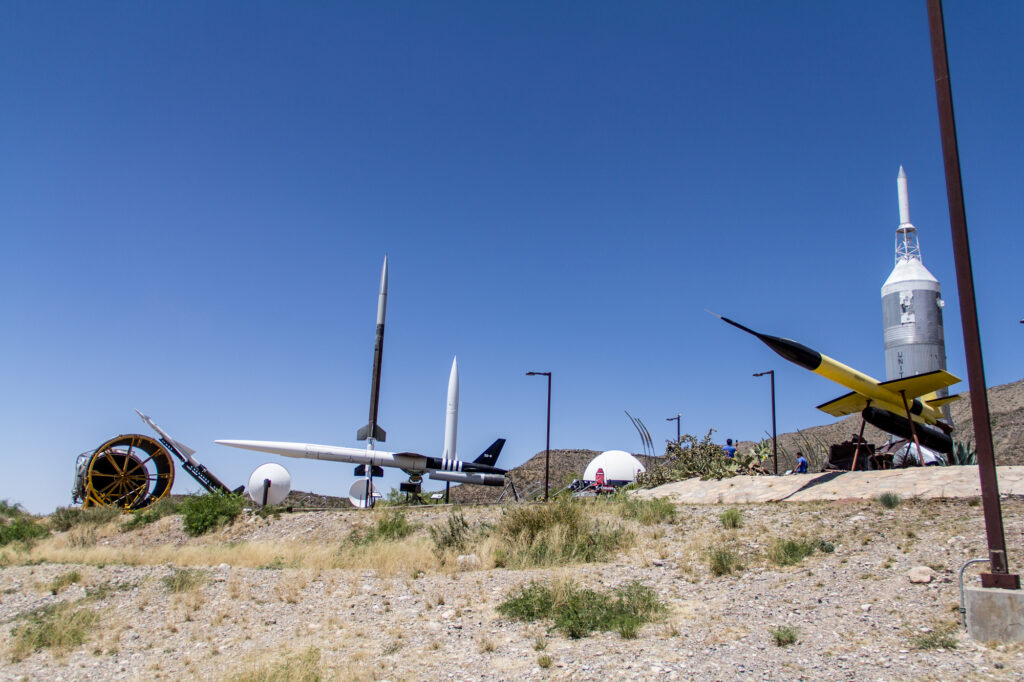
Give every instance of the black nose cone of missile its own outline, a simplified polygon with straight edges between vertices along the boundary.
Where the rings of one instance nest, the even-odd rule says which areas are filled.
[[[792,340],[760,333],[730,319],[715,313],[711,313],[729,324],[755,336],[782,357],[794,363],[811,371],[818,369],[822,362],[821,354],[799,343]]]

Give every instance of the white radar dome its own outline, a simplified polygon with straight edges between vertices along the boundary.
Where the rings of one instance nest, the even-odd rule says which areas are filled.
[[[622,485],[632,482],[636,479],[637,474],[645,471],[644,465],[635,457],[627,452],[619,450],[610,450],[602,453],[593,459],[586,468],[582,479],[589,482],[596,481],[598,468],[603,470],[605,481],[615,485]]]
[[[267,495],[266,504],[273,505],[281,503],[287,496],[291,488],[291,477],[287,470],[278,463],[266,463],[254,470],[250,477],[247,488],[247,494],[255,503],[262,504],[263,500],[265,481],[270,481],[269,489]]]

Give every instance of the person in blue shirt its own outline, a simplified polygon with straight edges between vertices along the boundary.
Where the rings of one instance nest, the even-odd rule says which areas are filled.
[[[733,459],[736,453],[736,448],[733,444],[733,439],[727,439],[727,444],[723,448],[728,458]]]
[[[808,462],[801,452],[797,452],[797,466],[795,472],[798,473],[807,473],[808,467]]]

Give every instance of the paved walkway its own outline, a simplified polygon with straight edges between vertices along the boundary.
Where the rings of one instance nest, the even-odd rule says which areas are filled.
[[[870,499],[884,492],[894,492],[904,498],[959,498],[980,496],[979,474],[976,466],[950,466],[871,471],[807,474],[784,476],[739,476],[727,479],[703,481],[695,478],[663,485],[636,493],[641,497],[666,497],[683,504],[730,504],[763,502],[853,499]],[[1024,495],[1024,466],[1002,466],[997,468],[1000,493]]]

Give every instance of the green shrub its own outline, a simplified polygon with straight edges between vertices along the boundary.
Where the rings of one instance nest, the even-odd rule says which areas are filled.
[[[632,542],[633,535],[620,527],[602,524],[588,517],[583,503],[564,498],[552,504],[515,507],[505,511],[497,527],[502,544],[495,553],[496,565],[517,568],[536,567],[600,561]]]
[[[768,629],[776,646],[782,647],[791,645],[797,642],[799,637],[799,631],[791,626],[781,626]]]
[[[729,574],[741,568],[739,562],[738,558],[732,550],[722,547],[709,550],[708,556],[709,562],[709,568],[715,577]]]
[[[551,656],[546,654],[543,654],[538,657],[537,661],[539,666],[546,669],[551,667],[553,660]]]
[[[179,499],[167,496],[161,499],[145,509],[132,513],[126,521],[122,524],[121,529],[124,531],[130,531],[155,522],[162,518],[179,513],[181,509],[182,503]]]
[[[5,521],[0,518],[0,547],[16,542],[32,543],[34,540],[48,535],[49,531],[34,519],[26,514],[10,517]]]
[[[671,501],[664,498],[641,499],[624,493],[618,493],[611,498],[611,503],[616,509],[618,515],[625,519],[635,520],[643,525],[652,525],[660,523],[670,523],[674,521],[676,516],[676,507]]]
[[[502,615],[514,619],[529,622],[544,619],[553,619],[555,628],[560,629],[570,638],[581,638],[596,630],[603,631],[615,631],[625,638],[635,638],[642,625],[655,619],[665,612],[665,607],[651,588],[635,581],[606,593],[579,587],[571,582],[553,589],[545,585],[533,583],[521,588],[518,594],[509,597],[496,608]]]
[[[19,503],[11,503],[7,500],[0,500],[0,518],[15,518],[23,516],[27,513]]]
[[[50,517],[50,524],[53,529],[62,532],[67,531],[78,525],[102,525],[108,523],[121,516],[122,512],[118,507],[58,507]]]
[[[802,540],[776,539],[771,545],[768,552],[768,557],[771,562],[780,566],[785,566],[797,564],[805,558],[813,554],[817,547],[817,542],[809,540]]]
[[[244,499],[240,494],[216,492],[201,495],[189,496],[181,503],[180,508],[183,518],[183,526],[186,533],[191,536],[199,536],[211,530],[232,522],[242,511],[245,503]]]
[[[886,509],[893,509],[899,506],[901,499],[897,493],[891,492],[886,492],[879,495],[874,499]]]
[[[977,453],[976,449],[972,444],[970,440],[966,441],[955,441],[954,448],[949,464],[961,466],[977,465]]]
[[[99,614],[89,609],[82,608],[76,609],[75,605],[66,602],[50,605],[24,615],[25,622],[12,630],[12,642],[10,650],[11,662],[19,662],[37,650],[52,649],[61,654],[85,642],[99,620]]]
[[[731,508],[724,511],[720,514],[719,519],[725,529],[734,529],[740,527],[742,524],[742,514],[740,510],[736,508]]]
[[[176,569],[171,575],[163,577],[162,581],[165,587],[172,593],[181,593],[193,591],[205,583],[207,577],[202,571],[194,569]]]
[[[380,541],[391,541],[400,540],[408,536],[415,531],[416,526],[409,523],[404,512],[387,512],[379,517],[374,526],[362,531],[355,529],[349,536],[349,541],[354,544],[368,544]]]

